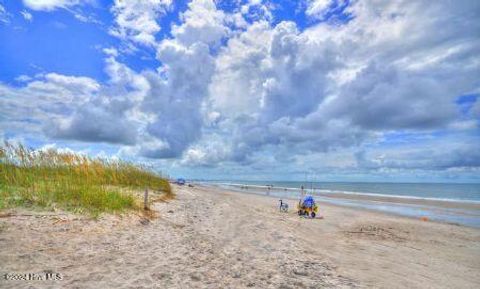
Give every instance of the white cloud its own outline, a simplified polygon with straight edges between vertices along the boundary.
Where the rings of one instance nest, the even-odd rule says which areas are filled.
[[[249,0],[239,8],[240,12],[244,17],[255,21],[263,20],[269,22],[273,20],[273,16],[272,11],[275,6],[271,1],[257,0]]]
[[[18,88],[0,85],[1,103],[1,112],[3,116],[0,120],[0,126],[2,130],[9,131],[13,130],[19,133],[25,132],[33,134],[45,133],[49,137],[90,142],[102,142],[131,144],[135,143],[138,123],[134,117],[129,117],[128,112],[132,109],[131,100],[135,99],[139,84],[135,77],[127,78],[128,71],[112,77],[112,84],[108,86],[102,86],[91,78],[70,76],[53,73],[31,77],[21,77],[25,85]],[[127,81],[131,84],[127,93],[123,86]],[[125,77],[124,83],[119,79]]]
[[[11,14],[7,12],[3,5],[0,4],[0,23],[6,24],[10,23]]]
[[[348,11],[356,16],[349,23],[339,27],[320,24],[300,33],[293,23],[284,22],[272,28],[267,22],[254,23],[245,31],[232,38],[216,59],[216,72],[211,82],[207,112],[212,111],[219,114],[217,125],[218,133],[229,132],[222,146],[231,146],[230,153],[222,155],[227,159],[245,161],[249,154],[264,149],[266,153],[271,145],[277,150],[283,147],[290,147],[292,154],[304,153],[362,145],[367,141],[377,139],[382,133],[404,129],[418,131],[457,128],[458,111],[454,101],[459,95],[478,90],[474,75],[478,75],[480,69],[476,43],[478,39],[473,34],[477,25],[472,8],[464,3],[447,8],[448,2],[438,2],[433,6],[426,2],[384,3],[379,7],[369,2],[356,2]],[[462,19],[457,26],[447,25],[453,19]],[[438,27],[449,27],[440,33],[433,33]],[[472,126],[473,120],[461,124]],[[435,113],[431,112],[430,107],[435,107]],[[202,159],[208,159],[208,155],[202,155]]]
[[[93,0],[22,0],[24,5],[29,8],[33,10],[42,11],[50,11],[54,10],[58,8],[65,8],[74,7],[72,6],[87,4],[92,3]]]
[[[34,19],[33,18],[32,14],[25,10],[24,10],[20,12],[21,14],[24,18],[26,20],[30,22]]]
[[[220,129],[231,130],[233,142],[225,144],[233,146],[230,157],[238,161],[245,161],[248,153],[270,144],[280,145],[288,143],[305,142],[314,139],[325,146],[346,142],[342,139],[349,139],[355,136],[348,128],[348,122],[330,122],[332,128],[322,124],[322,132],[313,130],[309,134],[307,128],[297,126],[297,121],[313,113],[321,102],[326,99],[331,88],[329,74],[333,70],[343,66],[334,59],[331,45],[314,41],[299,31],[293,22],[283,22],[272,29],[268,23],[260,22],[251,26],[237,38],[230,40],[227,47],[217,59],[217,69],[211,85],[209,102],[212,110],[220,113],[222,121],[218,122]],[[343,135],[333,133],[339,128]]]
[[[52,136],[59,138],[79,140],[89,142],[103,142],[130,145],[134,145],[137,141],[137,137],[141,126],[144,121],[144,115],[139,111],[139,106],[145,95],[150,88],[148,82],[143,76],[136,73],[125,65],[117,61],[115,57],[116,53],[115,49],[105,49],[107,55],[105,71],[109,76],[109,82],[101,87],[91,86],[96,88],[97,93],[91,95],[88,101],[76,107],[73,113],[67,117],[54,121],[46,131]]]
[[[329,7],[333,2],[333,0],[308,0],[307,4],[307,8],[305,12],[306,14],[310,16],[319,17],[323,15],[328,9]]]
[[[213,1],[192,1],[182,17],[182,23],[173,29],[173,39],[165,39],[158,44],[157,57],[163,65],[159,70],[161,74],[146,71],[143,75],[148,81],[150,87],[143,100],[141,106],[142,113],[151,116],[145,128],[144,135],[148,138],[157,138],[158,145],[152,146],[150,142],[139,142],[139,152],[147,157],[156,158],[167,158],[178,157],[184,152],[186,148],[200,137],[203,124],[201,109],[202,103],[208,92],[208,88],[214,69],[214,58],[211,54],[211,47],[216,46],[226,32],[223,21],[223,16],[216,8]],[[197,19],[198,14],[203,16],[202,20]]]
[[[161,28],[157,22],[157,19],[168,10],[173,1],[169,0],[152,0],[130,1],[115,0],[111,10],[115,18],[115,25],[109,31],[110,34],[125,41],[130,41],[134,43],[149,46],[154,46],[156,42],[155,38],[155,34],[159,32]]]
[[[217,10],[215,3],[211,0],[193,0],[189,5],[189,9],[181,15],[182,21],[181,25],[174,25],[172,28],[172,33],[177,40],[184,45],[190,45],[197,42],[201,42],[210,45],[216,45],[228,33],[228,29],[224,23],[225,19],[225,15],[221,10]]]
[[[70,13],[78,20],[82,22],[96,24],[100,25],[104,24],[93,15],[88,15],[83,13],[77,6],[79,6],[91,4],[95,4],[97,0],[23,0],[24,6],[32,10],[41,11],[53,11],[57,9],[64,9]],[[20,12],[24,18],[28,21],[32,21],[33,15],[27,11],[25,10]]]
[[[108,82],[101,85],[86,78],[65,76],[57,74],[48,74],[37,80],[30,81],[25,77],[20,78],[28,83],[22,90],[11,89],[10,93],[20,94],[28,88],[36,89],[36,95],[43,91],[45,98],[54,101],[56,91],[65,92],[57,95],[68,99],[57,102],[63,109],[64,115],[46,114],[41,108],[35,116],[48,135],[52,137],[90,142],[104,142],[131,145],[137,144],[137,148],[130,150],[152,158],[160,158],[177,157],[194,141],[201,135],[202,119],[200,108],[203,100],[207,94],[207,89],[214,67],[214,60],[210,50],[210,45],[215,46],[224,35],[217,28],[223,25],[223,19],[219,15],[213,2],[200,1],[191,3],[173,39],[164,39],[158,46],[157,58],[162,62],[161,74],[151,71],[137,73],[124,64],[117,61],[118,51],[113,48],[103,49],[107,56],[105,70],[109,78]],[[191,30],[202,30],[204,26],[209,32],[190,38],[185,35],[192,35]],[[206,21],[196,22],[192,15],[199,15],[203,13],[207,17]],[[22,110],[22,104],[17,98],[14,111]],[[69,91],[76,91],[79,96],[74,102]]]
[[[33,78],[27,75],[21,75],[17,77],[14,79],[18,82],[27,82],[32,80]]]
[[[205,146],[197,147],[192,147],[186,150],[180,162],[181,165],[186,166],[198,167],[199,166],[214,167],[219,165],[232,153],[228,151],[228,148],[221,145],[221,143],[214,143],[211,139]]]
[[[1,104],[0,109],[0,129],[5,131],[30,132],[38,134],[45,129],[50,127],[51,123],[69,116],[81,105],[89,102],[92,96],[96,94],[100,87],[96,81],[90,78],[82,77],[67,76],[54,73],[43,75],[39,75],[35,78],[27,77],[21,77],[24,81],[24,85],[20,87],[16,88],[5,85],[0,83],[0,100]]]
[[[67,90],[71,90],[75,91],[79,95],[87,95],[98,90],[100,86],[96,81],[90,78],[86,77],[67,76],[55,73],[50,73],[45,75],[45,80],[49,83],[56,85]]]
[[[84,14],[78,11],[71,10],[70,12],[73,14],[76,19],[82,22],[87,23],[91,23],[99,25],[103,25],[103,22],[98,19],[93,15],[90,15]]]

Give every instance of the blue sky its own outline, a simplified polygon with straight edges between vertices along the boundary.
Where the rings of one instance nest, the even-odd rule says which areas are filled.
[[[0,0],[0,139],[22,142],[37,149],[55,147],[105,157],[119,157],[150,165],[154,169],[173,176],[210,179],[302,180],[307,173],[325,181],[480,182],[480,23],[480,4],[473,1],[411,1],[285,0],[279,1],[257,0],[205,0],[183,1],[159,0],[127,1],[73,0],[35,0],[12,1]]]

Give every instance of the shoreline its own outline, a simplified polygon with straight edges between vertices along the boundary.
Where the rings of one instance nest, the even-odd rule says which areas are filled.
[[[460,201],[438,200],[426,198],[422,198],[397,196],[391,196],[375,194],[354,194],[339,192],[341,193],[321,193],[317,191],[313,196],[321,202],[342,207],[349,207],[384,213],[386,214],[411,218],[418,219],[425,217],[432,221],[470,227],[476,228],[480,228],[480,203],[473,203]],[[269,188],[266,186],[249,186],[257,189],[247,189],[235,188],[241,184],[230,187],[220,186],[216,184],[201,183],[200,186],[210,187],[240,193],[253,194],[263,196],[270,196],[276,198],[282,198],[292,200],[298,200],[299,197],[293,196],[288,193],[295,192],[299,196],[299,190],[282,191],[280,187],[274,187],[270,190],[258,190],[258,188]]]
[[[312,195],[322,196],[336,198],[350,198],[367,199],[389,201],[396,201],[406,203],[416,204],[416,202],[424,202],[440,206],[444,205],[449,207],[452,204],[459,204],[464,205],[469,208],[480,209],[480,200],[444,198],[424,197],[420,197],[412,195],[390,195],[378,193],[358,192],[339,190],[333,190],[314,188]],[[228,187],[240,187],[234,191],[244,191],[243,187],[262,189],[268,189],[280,192],[294,192],[299,193],[301,189],[297,188],[277,186],[255,185],[235,183],[216,183],[200,182],[199,185],[214,186],[222,185],[222,188],[228,189]],[[313,191],[310,189],[306,188],[305,191]]]

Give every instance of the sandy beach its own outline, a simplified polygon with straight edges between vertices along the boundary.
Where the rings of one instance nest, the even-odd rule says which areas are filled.
[[[34,212],[17,209],[12,215],[0,218],[0,288],[479,288],[480,281],[480,230],[472,228],[390,215],[358,209],[320,204],[320,214],[324,219],[305,219],[294,214],[295,200],[289,201],[290,209],[288,213],[279,213],[276,198],[225,191],[218,188],[175,186],[176,199],[152,204],[157,217],[149,220],[137,215],[107,216],[95,220],[82,216],[58,212]],[[42,276],[46,273],[59,273],[62,280],[5,280],[5,274],[29,274]]]

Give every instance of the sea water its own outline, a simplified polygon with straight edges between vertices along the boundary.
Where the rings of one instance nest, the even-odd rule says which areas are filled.
[[[229,189],[249,193],[262,194],[282,198],[297,198],[301,196],[301,186],[309,194],[314,195],[320,201],[344,206],[357,207],[412,217],[427,217],[432,220],[458,224],[480,228],[480,210],[463,208],[459,203],[458,208],[432,205],[418,204],[408,204],[393,202],[363,199],[348,198],[349,195],[388,197],[406,199],[431,200],[443,202],[480,204],[480,184],[436,183],[395,183],[321,182],[299,182],[245,181],[215,181],[207,183]],[[340,193],[343,198],[336,198]]]

